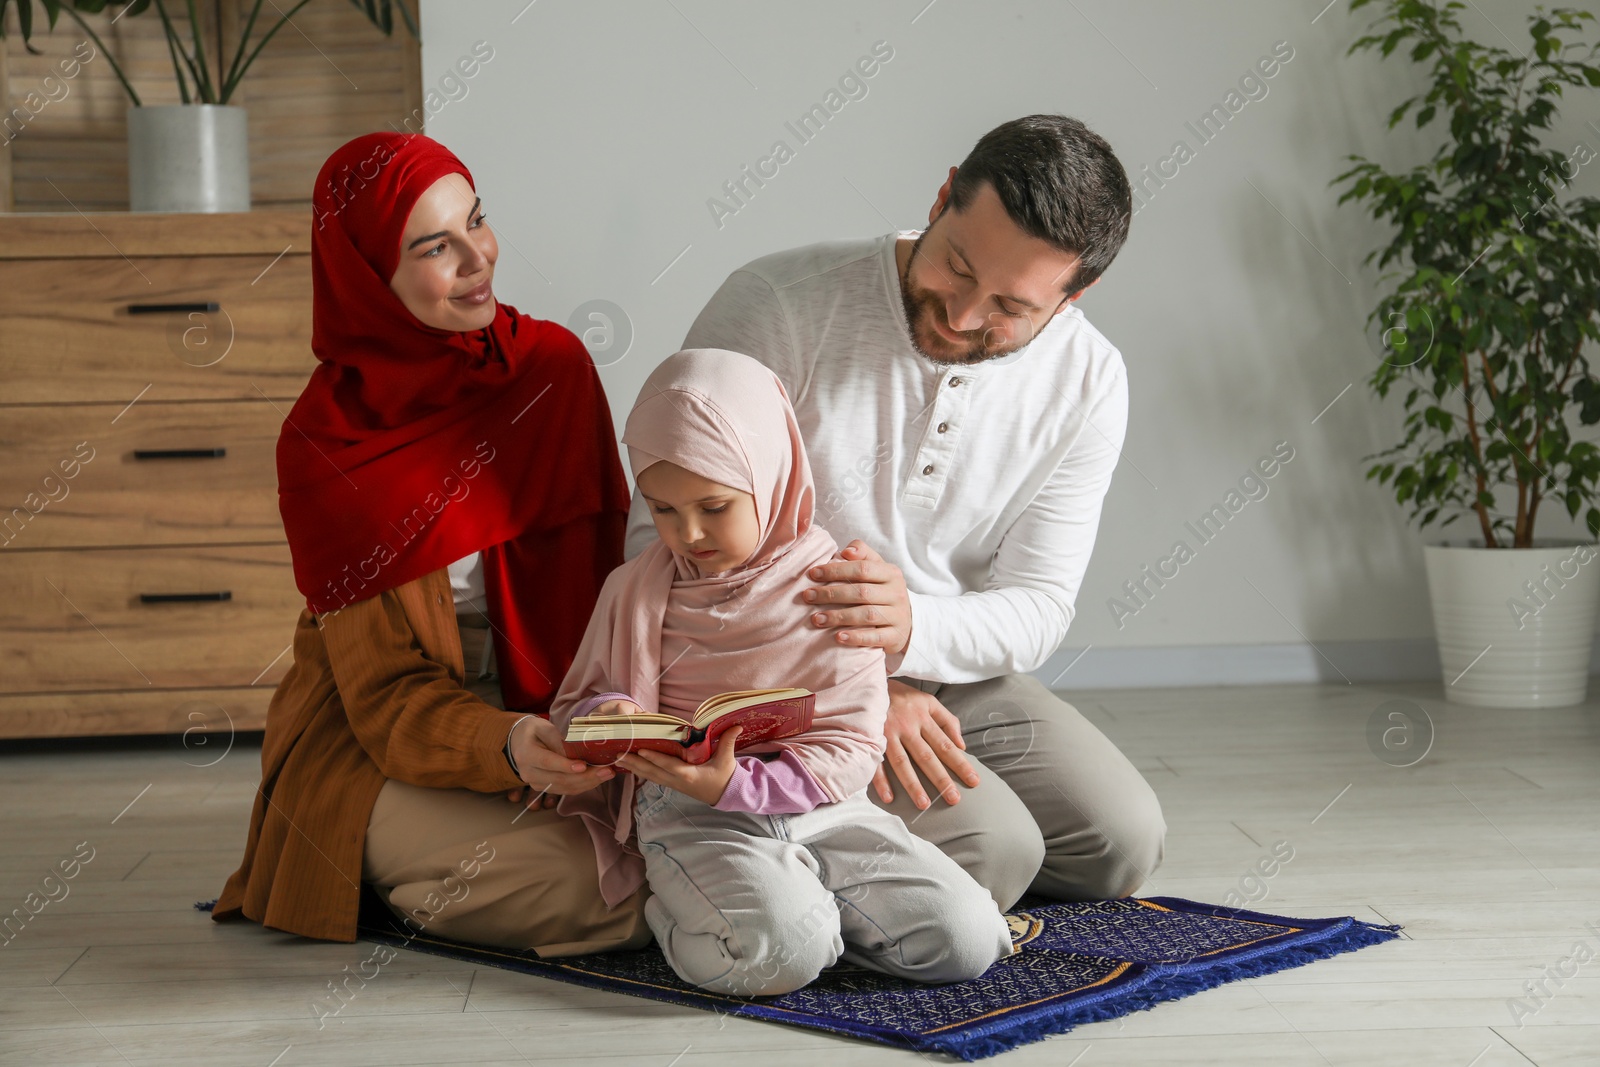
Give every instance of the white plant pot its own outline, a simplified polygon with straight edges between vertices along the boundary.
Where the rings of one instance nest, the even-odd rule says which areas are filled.
[[[1575,542],[1548,542],[1524,549],[1486,549],[1477,544],[1425,545],[1425,563],[1447,702],[1499,708],[1561,707],[1581,703],[1586,695],[1591,650],[1600,598],[1600,545]]]
[[[134,106],[128,109],[128,134],[130,210],[137,212],[241,212],[250,210],[250,174],[246,109],[240,107],[197,104],[189,105]]]

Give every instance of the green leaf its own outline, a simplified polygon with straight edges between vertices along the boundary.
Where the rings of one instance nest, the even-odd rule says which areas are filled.
[[[32,21],[33,17],[32,0],[18,0],[18,15],[19,27],[26,49],[30,52],[38,54],[29,44],[32,32]],[[0,8],[0,15],[4,15],[3,8]]]

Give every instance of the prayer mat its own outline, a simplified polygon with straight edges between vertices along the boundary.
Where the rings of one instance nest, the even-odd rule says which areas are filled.
[[[1295,919],[1168,897],[1132,898],[1080,903],[1026,901],[1007,915],[1017,950],[974,981],[940,986],[921,985],[844,963],[831,967],[805,989],[771,998],[742,998],[705,992],[680,980],[654,944],[643,950],[546,959],[531,954],[477,947],[412,931],[364,886],[359,935],[366,940],[621,993],[739,1016],[817,1029],[897,1047],[976,1060],[1092,1022],[1114,1018],[1229,982],[1287,969],[1396,938],[1400,927],[1371,924],[1353,918]]]

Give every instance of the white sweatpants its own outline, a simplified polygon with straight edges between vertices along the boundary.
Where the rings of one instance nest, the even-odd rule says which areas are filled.
[[[939,848],[910,833],[902,819],[873,805],[864,790],[841,802],[826,804],[804,814],[764,815],[720,811],[674,790],[640,780],[635,793],[635,824],[652,894],[645,903],[645,916],[669,962],[682,979],[706,990],[741,996],[771,996],[802,988],[838,959],[924,983],[955,982],[975,978],[1012,951],[1009,928],[993,897]]]

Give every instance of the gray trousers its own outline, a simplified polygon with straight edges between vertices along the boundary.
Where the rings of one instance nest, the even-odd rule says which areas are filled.
[[[920,982],[957,982],[975,978],[1012,951],[1009,926],[989,893],[935,846],[909,833],[901,819],[872,806],[863,792],[802,814],[762,815],[721,811],[674,790],[639,779],[635,797],[635,823],[651,892],[644,905],[645,917],[669,963],[683,980],[710,991],[742,996],[771,996],[802,988],[837,959]]]
[[[951,774],[962,799],[954,806],[943,801],[920,773],[932,806],[919,812],[892,769],[885,769],[896,798],[886,806],[869,786],[870,801],[902,817],[913,833],[937,846],[991,892],[1001,909],[1009,909],[1026,891],[1061,900],[1106,899],[1129,895],[1160,865],[1166,828],[1157,795],[1126,757],[1084,716],[1030,675],[1013,674],[973,683],[954,684],[898,679],[935,696],[961,723],[967,755],[976,766],[981,785],[971,789]]]

